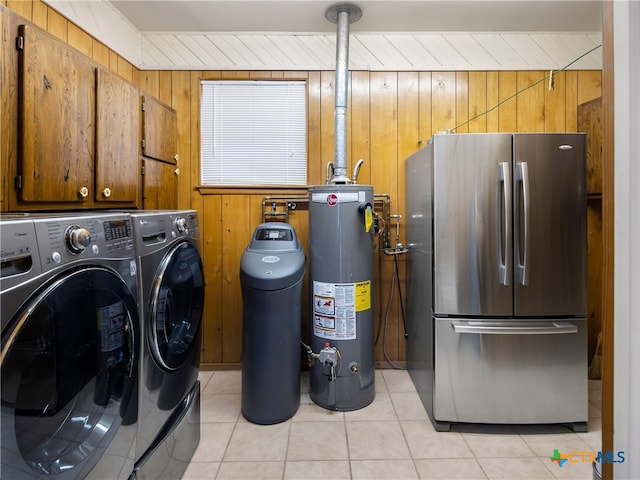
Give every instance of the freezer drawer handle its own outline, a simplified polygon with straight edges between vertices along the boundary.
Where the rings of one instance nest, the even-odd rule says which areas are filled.
[[[521,326],[511,324],[509,325],[494,323],[474,321],[452,321],[452,326],[455,333],[490,334],[523,335],[535,334],[539,335],[556,334],[574,334],[578,332],[578,327],[572,323],[566,322],[545,322],[534,325],[530,323]]]

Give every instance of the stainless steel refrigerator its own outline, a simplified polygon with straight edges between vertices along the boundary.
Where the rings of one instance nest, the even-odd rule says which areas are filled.
[[[577,431],[586,431],[588,417],[586,185],[585,135],[577,133],[495,133],[489,134],[438,134],[406,161],[408,270],[407,311],[407,357],[410,374],[436,430],[448,430],[452,423],[526,424],[569,424]]]

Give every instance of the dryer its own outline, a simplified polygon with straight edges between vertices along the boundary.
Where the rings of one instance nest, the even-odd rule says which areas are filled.
[[[139,312],[143,328],[140,415],[135,475],[139,479],[175,479],[181,477],[198,445],[200,438],[200,386],[198,379],[201,349],[202,316],[204,303],[204,281],[203,268],[198,248],[199,229],[196,210],[182,211],[146,211],[132,212],[136,256],[138,264]]]
[[[127,215],[103,213],[99,215],[81,214],[17,215],[0,218],[2,280],[0,288],[1,330],[0,368],[1,372],[1,469],[3,478],[20,479],[127,479],[134,468],[138,410],[138,370],[140,330],[137,305],[137,266],[134,255],[131,219]]]

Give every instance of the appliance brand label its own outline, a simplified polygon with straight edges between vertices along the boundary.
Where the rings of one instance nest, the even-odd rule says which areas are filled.
[[[267,263],[275,263],[280,261],[280,257],[274,256],[270,255],[272,256],[265,256],[261,258],[262,262]]]
[[[359,195],[365,192],[343,192],[335,191],[337,192],[321,193],[313,193],[311,196],[311,201],[314,203],[325,203],[331,206],[341,203],[345,203],[360,202],[363,195]]]

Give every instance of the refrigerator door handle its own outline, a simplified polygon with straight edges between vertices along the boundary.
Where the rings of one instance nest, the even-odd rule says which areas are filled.
[[[515,214],[518,218],[518,225],[516,229],[516,241],[515,241],[517,256],[516,254],[517,263],[516,268],[517,282],[523,285],[528,285],[529,281],[530,245],[529,246],[530,224],[530,191],[528,167],[527,162],[517,163],[517,182],[521,185],[522,197],[522,207],[523,217],[521,220],[519,212],[520,211],[519,204]],[[523,225],[523,233],[522,250],[521,252],[520,231],[520,221]]]
[[[578,326],[572,323],[558,321],[529,323],[513,322],[462,321],[454,320],[450,323],[455,333],[482,334],[530,335],[533,334],[539,335],[558,334],[574,334],[578,333]]]
[[[511,250],[511,243],[510,239],[512,211],[511,181],[509,169],[510,162],[502,162],[498,164],[498,193],[497,210],[498,240],[497,257],[499,280],[501,285],[509,285]]]

